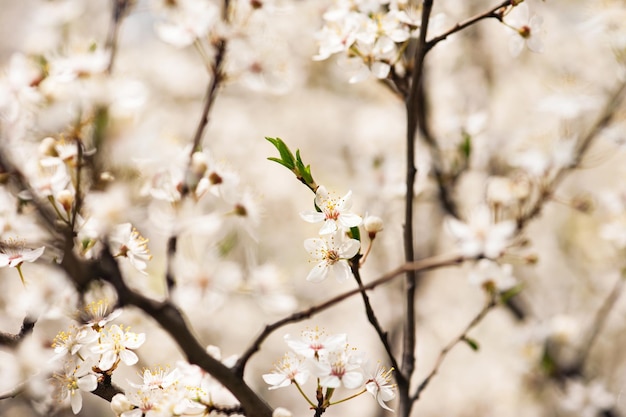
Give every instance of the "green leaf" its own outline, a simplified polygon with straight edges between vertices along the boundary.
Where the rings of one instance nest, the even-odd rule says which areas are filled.
[[[351,227],[349,233],[350,237],[359,241],[361,241],[360,232],[359,228],[357,227]]]
[[[506,304],[509,300],[521,292],[523,288],[523,284],[519,284],[500,294],[500,298],[501,302]]]
[[[287,164],[281,159],[276,158],[272,157],[268,157],[267,159],[271,161],[277,162],[278,163],[282,165],[291,170],[292,170],[292,167],[291,167]]]
[[[282,163],[285,166],[289,169],[293,171],[295,167],[295,163],[293,153],[289,149],[285,143],[279,138],[274,138],[266,137],[266,141],[267,140],[274,145],[279,152],[281,157]]]
[[[459,150],[466,160],[470,159],[472,148],[472,137],[467,132],[463,132],[462,134],[463,138],[462,142],[459,145]]]
[[[472,350],[477,351],[479,350],[479,345],[477,341],[466,336],[464,336],[462,340],[467,343],[467,344]]]

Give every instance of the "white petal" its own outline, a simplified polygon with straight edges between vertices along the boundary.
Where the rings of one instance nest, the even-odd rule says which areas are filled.
[[[320,235],[330,234],[335,232],[336,230],[337,232],[337,225],[335,221],[330,219],[329,219],[325,221],[323,226],[322,227],[319,232]]]
[[[349,266],[347,261],[342,260],[331,266],[332,272],[338,282],[342,283],[348,280],[352,277],[352,272]]]
[[[360,242],[355,239],[350,239],[344,243],[339,247],[338,253],[340,257],[346,259],[350,259],[355,256],[358,252],[360,248]]]
[[[328,266],[327,262],[323,261],[315,266],[309,273],[306,280],[312,282],[319,282],[323,281],[326,277],[328,273]]]
[[[342,213],[338,218],[339,223],[345,228],[348,228],[355,227],[361,224],[362,220],[363,219],[359,216],[353,213]]]
[[[327,250],[327,246],[323,239],[315,238],[309,238],[304,241],[304,246],[305,250],[311,254],[315,259],[323,259],[323,252]]]
[[[78,414],[82,408],[82,398],[80,392],[76,390],[77,391],[74,391],[70,392],[70,400],[72,411],[74,414]]]
[[[300,213],[300,217],[305,221],[311,223],[315,223],[319,222],[324,221],[325,217],[324,213],[313,211],[306,211]]]
[[[138,361],[138,356],[133,352],[129,350],[122,350],[119,354],[121,361],[125,364],[129,366],[136,364]]]
[[[110,369],[111,369],[117,358],[117,356],[114,351],[109,350],[109,351],[104,352],[98,366],[102,371],[106,371]]]
[[[272,386],[268,389],[274,389],[290,385],[291,381],[283,374],[275,373],[266,374],[262,375],[263,380],[268,384]]]
[[[345,387],[349,389],[353,389],[357,388],[362,384],[363,380],[363,376],[361,373],[357,372],[347,372],[342,376],[342,381]]]
[[[77,380],[77,384],[80,389],[87,392],[91,392],[95,390],[97,387],[97,377],[94,375],[90,374],[82,377]]]

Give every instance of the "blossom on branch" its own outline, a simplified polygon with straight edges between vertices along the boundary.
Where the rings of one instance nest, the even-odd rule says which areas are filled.
[[[325,222],[320,231],[320,235],[333,233],[340,229],[348,229],[360,225],[362,221],[361,217],[349,211],[352,205],[352,192],[350,191],[341,198],[332,198],[324,186],[319,186],[316,192],[315,205],[321,211],[305,211],[300,214],[303,220],[312,223]]]
[[[313,261],[317,263],[307,276],[307,281],[316,282],[322,281],[330,274],[336,278],[338,282],[344,282],[349,279],[352,273],[348,261],[358,253],[360,248],[360,241],[353,239],[343,238],[338,232],[336,234],[319,238],[309,238],[304,241],[304,246],[313,258]]]

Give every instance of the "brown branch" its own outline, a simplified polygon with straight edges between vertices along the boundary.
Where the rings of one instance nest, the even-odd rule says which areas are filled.
[[[416,174],[415,159],[415,138],[420,120],[420,113],[424,111],[422,107],[423,101],[419,99],[423,94],[424,60],[426,52],[426,35],[434,0],[424,0],[422,11],[422,17],[419,37],[414,56],[409,93],[406,99],[407,122],[406,151],[406,181],[405,221],[403,235],[405,258],[406,263],[411,263],[415,260],[414,245],[413,218],[414,186]],[[415,318],[415,299],[417,274],[415,270],[409,270],[406,274],[406,285],[405,318],[403,335],[402,362],[401,366],[398,370],[404,377],[397,379],[400,401],[399,417],[409,417],[412,404],[409,400],[409,385],[415,366],[416,327]]]
[[[22,323],[20,330],[17,334],[13,334],[0,332],[0,346],[4,346],[13,347],[17,346],[21,340],[32,332],[37,321],[28,317],[25,317]]]
[[[458,343],[467,339],[468,332],[481,322],[490,310],[497,305],[496,298],[492,296],[492,297],[489,301],[483,308],[472,320],[466,327],[460,335],[455,338],[450,342],[441,350],[433,368],[431,371],[420,384],[411,398],[412,402],[418,400],[422,392],[429,384],[432,379],[437,373],[444,360],[448,354]]]
[[[177,307],[168,301],[160,302],[148,298],[130,289],[124,282],[117,262],[108,250],[103,250],[99,262],[91,264],[91,273],[111,283],[118,293],[118,302],[121,306],[132,305],[142,310],[151,317],[169,334],[185,355],[189,363],[197,365],[215,378],[238,399],[247,416],[252,417],[271,417],[272,410],[244,381],[229,368],[216,359],[209,355],[191,331],[182,314]],[[73,253],[66,253],[65,257],[76,257]],[[74,262],[80,262],[77,258]]]
[[[351,290],[332,298],[322,303],[300,311],[266,326],[249,347],[240,357],[233,369],[237,375],[242,375],[246,364],[251,357],[260,349],[262,343],[276,330],[288,324],[299,322],[309,318],[351,297],[364,291],[372,290],[378,286],[388,282],[400,275],[409,271],[416,271],[423,272],[441,267],[450,266],[462,263],[464,258],[457,254],[450,255],[436,256],[405,264],[385,274],[381,277],[365,285],[361,288]]]

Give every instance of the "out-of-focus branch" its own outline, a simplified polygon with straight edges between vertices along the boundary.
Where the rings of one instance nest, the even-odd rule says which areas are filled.
[[[112,0],[112,12],[111,23],[110,23],[105,46],[109,51],[109,62],[107,66],[106,72],[110,74],[112,71],[117,51],[117,42],[121,21],[128,11],[134,0]]]
[[[204,131],[209,122],[209,113],[217,94],[217,92],[224,78],[223,67],[226,51],[226,47],[227,43],[225,39],[221,38],[215,41],[216,45],[216,51],[212,69],[211,79],[207,87],[205,101],[200,120],[193,138],[189,159],[190,159],[189,166],[191,163],[191,157],[193,153],[200,150],[200,145]]]
[[[322,303],[300,311],[266,326],[261,333],[252,343],[248,349],[242,354],[233,369],[238,375],[242,375],[246,364],[253,354],[257,352],[260,348],[262,343],[276,330],[288,324],[302,321],[311,317],[316,314],[326,310],[343,301],[363,291],[371,290],[381,285],[390,281],[408,271],[415,271],[422,272],[443,267],[455,265],[462,263],[465,259],[460,255],[456,254],[448,255],[436,256],[405,264],[385,274],[381,277],[365,285],[360,288],[345,292]]]
[[[586,362],[590,352],[596,341],[598,336],[602,330],[610,313],[622,292],[624,284],[624,277],[620,275],[611,291],[596,314],[588,335],[586,339],[582,345],[582,349],[575,362],[575,367],[582,372],[582,369]]]
[[[460,334],[450,342],[441,350],[433,368],[431,371],[420,384],[411,398],[413,402],[418,399],[423,391],[429,384],[432,379],[437,373],[447,355],[456,345],[462,341],[466,341],[468,332],[481,322],[488,312],[497,305],[496,298],[492,296],[491,298],[483,308],[472,320]]]
[[[501,20],[503,16],[502,11],[504,8],[511,5],[511,0],[504,0],[503,2],[482,13],[476,15],[456,24],[456,25],[442,34],[431,39],[426,44],[426,49],[427,51],[431,49],[440,42],[446,39],[453,34],[458,32],[482,20],[493,18]]]
[[[20,330],[17,334],[13,334],[0,332],[0,346],[15,347],[21,340],[32,332],[36,323],[36,320],[28,317],[25,317],[22,323]]]
[[[618,108],[624,99],[626,92],[626,82],[621,82],[614,92],[610,96],[605,106],[601,112],[597,120],[586,135],[582,139],[579,143],[576,159],[573,163],[568,166],[564,167],[557,172],[551,181],[544,185],[540,195],[537,199],[532,207],[523,215],[518,218],[518,228],[522,229],[526,224],[529,221],[540,214],[545,202],[551,197],[555,189],[565,178],[567,174],[579,167],[586,153],[601,131],[610,124]]]

